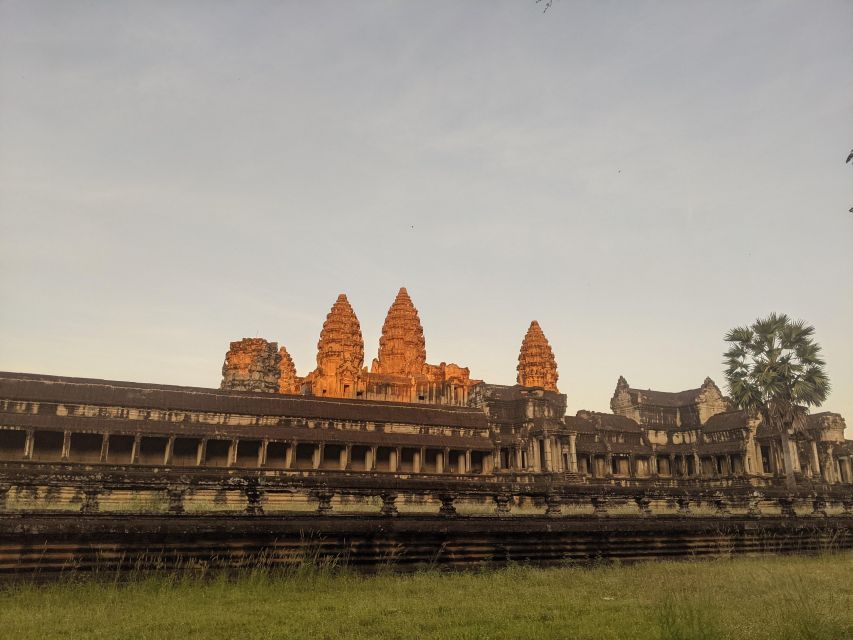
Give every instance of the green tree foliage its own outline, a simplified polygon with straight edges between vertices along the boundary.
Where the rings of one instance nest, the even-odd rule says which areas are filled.
[[[822,405],[831,389],[820,347],[814,340],[814,328],[799,320],[793,321],[787,315],[774,313],[765,318],[756,320],[751,326],[734,328],[726,334],[725,339],[730,345],[725,357],[727,383],[731,399],[737,406],[753,415],[760,415],[770,427],[780,434],[784,451],[786,479],[790,485],[795,481],[790,448],[790,435],[804,430],[809,407]]]

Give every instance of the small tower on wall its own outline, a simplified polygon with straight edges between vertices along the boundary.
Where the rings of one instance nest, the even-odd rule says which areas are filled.
[[[331,309],[323,325],[318,343],[317,366],[305,379],[314,395],[330,397],[354,397],[361,383],[364,354],[364,345],[359,322],[345,294],[340,294]]]
[[[618,378],[617,384],[610,402],[611,409],[614,414],[623,416],[641,422],[641,415],[632,398],[629,384],[623,375]]]
[[[399,291],[387,314],[382,330],[379,346],[378,358],[373,360],[370,373],[378,374],[415,376],[423,374],[426,360],[425,340],[421,323],[418,314],[406,289],[402,287]]]
[[[552,350],[538,322],[534,320],[530,325],[522,343],[519,355],[517,370],[518,374],[517,379],[518,384],[527,387],[541,387],[549,391],[559,392],[556,385],[558,378],[556,361]]]
[[[279,354],[280,358],[279,367],[278,392],[284,394],[299,394],[302,380],[297,376],[295,366],[292,358],[283,345],[279,350]]]
[[[231,342],[222,369],[223,378],[221,384],[222,390],[262,392],[274,393],[278,392],[280,372],[279,368],[280,360],[277,343],[260,338],[245,338],[239,341]]]
[[[706,377],[702,385],[699,390],[696,400],[700,423],[704,425],[711,416],[731,410],[729,404],[718,387],[710,377]]]

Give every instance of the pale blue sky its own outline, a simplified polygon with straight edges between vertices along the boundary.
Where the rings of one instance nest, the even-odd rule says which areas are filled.
[[[430,2],[0,2],[0,369],[216,387],[228,341],[258,335],[288,346],[301,375],[312,369],[322,321],[339,292],[346,292],[363,326],[367,362],[375,356],[382,320],[399,286],[407,285],[424,324],[429,362],[456,361],[490,382],[513,383],[519,345],[531,319],[539,320],[554,349],[570,410],[605,409],[620,373],[635,387],[677,390],[698,386],[708,374],[721,385],[724,331],[776,310],[814,323],[835,389],[826,406],[853,419],[853,213],[853,168],[843,162],[853,143],[853,3],[845,1],[618,2],[557,0],[545,15],[534,2]]]

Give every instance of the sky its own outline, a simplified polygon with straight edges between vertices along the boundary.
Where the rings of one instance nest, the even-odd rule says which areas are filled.
[[[367,365],[376,354],[383,319],[399,287],[406,286],[421,315],[429,363],[456,362],[488,382],[513,385],[519,346],[531,320],[538,319],[555,353],[569,410],[606,410],[621,374],[633,387],[675,391],[698,387],[708,375],[725,391],[722,361],[725,331],[776,310],[815,326],[834,388],[823,408],[853,417],[853,167],[843,162],[853,145],[853,3],[846,0],[799,1],[633,2],[555,0],[548,12],[532,0],[395,2],[53,2],[0,0],[0,370],[215,387],[229,341],[258,336],[287,346],[301,376],[313,369],[321,324],[339,293],[346,293],[362,325]]]

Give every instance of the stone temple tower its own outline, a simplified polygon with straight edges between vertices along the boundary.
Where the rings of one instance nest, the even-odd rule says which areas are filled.
[[[370,373],[389,375],[417,376],[423,374],[426,360],[425,340],[421,323],[418,314],[406,289],[402,287],[399,291],[387,314],[381,334],[378,358],[373,360]]]
[[[284,394],[300,394],[301,379],[297,375],[295,366],[292,358],[283,345],[279,350],[280,361],[279,368],[278,392]]]
[[[239,341],[231,342],[222,369],[222,381],[220,386],[222,390],[274,393],[278,391],[278,386],[280,358],[277,343],[260,338],[245,338]]]
[[[517,369],[518,374],[517,379],[518,384],[527,387],[542,387],[546,390],[558,392],[556,384],[558,377],[556,361],[552,350],[538,322],[533,320],[522,343],[519,355]]]
[[[318,343],[317,368],[307,376],[305,380],[314,395],[333,397],[354,397],[360,384],[364,357],[364,344],[359,322],[345,294],[340,294],[331,309],[323,325]]]

